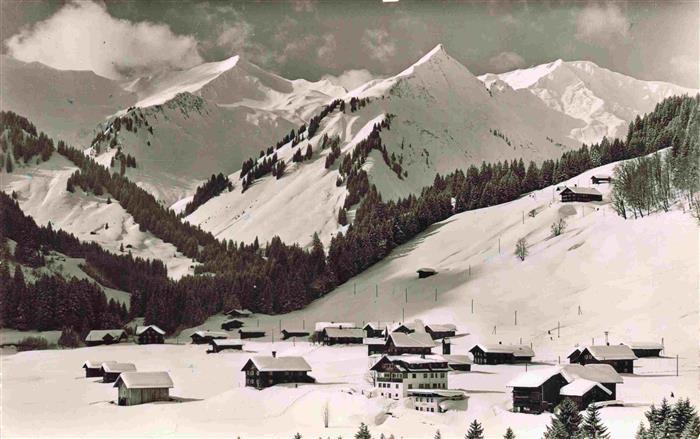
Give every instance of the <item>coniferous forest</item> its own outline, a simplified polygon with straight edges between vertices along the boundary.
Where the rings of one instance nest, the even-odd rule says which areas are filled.
[[[155,198],[120,174],[110,172],[79,151],[59,141],[56,150],[80,168],[72,184],[88,191],[107,192],[122,205],[142,228],[173,244],[186,255],[200,262],[195,271],[208,276],[187,276],[178,281],[167,279],[162,263],[109,254],[94,244],[82,244],[66,233],[37,227],[30,218],[21,219],[17,203],[6,195],[2,195],[2,214],[15,216],[21,225],[2,232],[3,243],[9,238],[29,248],[20,252],[20,257],[32,259],[39,265],[46,250],[54,250],[75,257],[85,257],[107,281],[132,294],[131,316],[144,315],[147,323],[154,323],[169,331],[199,324],[210,315],[232,306],[240,306],[262,313],[282,313],[301,308],[386,257],[392,249],[406,242],[433,224],[457,213],[510,201],[526,193],[563,181],[591,168],[616,161],[643,156],[669,147],[672,179],[687,181],[698,153],[697,128],[699,96],[670,97],[657,105],[655,111],[632,122],[626,139],[603,140],[599,143],[563,153],[560,159],[526,164],[521,160],[475,166],[443,176],[437,175],[432,185],[404,199],[385,202],[374,186],[353,167],[347,169],[359,186],[356,190],[359,205],[346,233],[335,236],[326,251],[316,235],[311,250],[285,244],[277,236],[263,246],[256,240],[251,244],[218,241],[210,234],[181,221],[174,213],[162,207]],[[9,129],[8,124],[33,127],[26,119],[4,112],[0,120],[2,133]],[[379,130],[373,131],[372,149],[381,144]],[[38,135],[22,128],[25,134],[15,141],[21,142]],[[5,324],[17,326],[17,318],[9,315]],[[8,290],[2,290],[2,301],[11,296]],[[680,182],[678,188],[687,191],[688,183]]]

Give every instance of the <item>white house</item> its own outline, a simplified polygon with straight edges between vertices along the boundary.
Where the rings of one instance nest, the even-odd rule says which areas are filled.
[[[441,356],[425,356],[411,355],[389,356],[384,355],[370,370],[375,373],[375,391],[380,395],[388,398],[397,399],[408,396],[409,391],[415,389],[435,389],[446,390],[448,386],[448,376],[449,368],[447,363]]]
[[[450,410],[466,410],[468,405],[468,396],[461,390],[420,389],[419,389],[413,389],[408,391],[408,396],[412,399],[414,410],[419,411],[441,413]]]

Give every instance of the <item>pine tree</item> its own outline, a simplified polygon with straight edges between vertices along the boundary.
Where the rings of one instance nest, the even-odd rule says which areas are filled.
[[[508,427],[505,434],[503,438],[506,439],[516,439],[516,437],[513,431],[510,427]]]
[[[590,404],[587,408],[581,428],[581,438],[590,439],[607,439],[611,436],[607,433],[607,428],[601,423],[598,406],[594,404]]]
[[[635,435],[635,439],[649,439],[648,436],[648,432],[643,423],[644,422],[641,422]]]
[[[699,418],[694,408],[688,399],[682,399],[682,398],[677,401],[672,410],[670,419],[671,429],[674,434],[679,434],[683,433],[687,425],[693,420]]]
[[[301,434],[297,432],[293,437],[293,439],[302,439],[302,435]]]
[[[527,242],[525,238],[521,238],[516,242],[515,255],[523,262],[528,254],[528,246]]]
[[[556,414],[552,421],[552,425],[548,426],[544,435],[544,439],[567,439],[576,438],[579,433],[582,418],[575,403],[566,397],[556,408]]]
[[[355,439],[372,439],[372,437],[366,424],[362,423],[361,422],[358,432],[354,435]]]
[[[434,439],[442,439],[442,437],[439,429],[435,432]]]
[[[685,427],[679,439],[697,439],[700,435],[700,419],[696,416],[688,422]]]
[[[475,419],[470,425],[469,429],[466,435],[465,434],[465,439],[484,439],[484,431],[481,424]]]

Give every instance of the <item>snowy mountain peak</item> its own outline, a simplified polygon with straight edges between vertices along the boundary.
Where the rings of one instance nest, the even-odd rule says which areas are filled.
[[[424,55],[417,61],[406,69],[397,75],[397,77],[408,76],[414,74],[419,69],[428,66],[439,66],[448,63],[458,64],[462,69],[467,70],[465,67],[449,55],[442,44],[438,44],[432,49]]]

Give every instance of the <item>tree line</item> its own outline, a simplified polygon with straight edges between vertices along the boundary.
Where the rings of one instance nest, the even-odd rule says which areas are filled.
[[[192,213],[200,206],[218,195],[225,190],[231,191],[233,189],[233,185],[228,178],[221,173],[217,175],[212,174],[209,180],[197,188],[192,200],[186,205],[184,213],[186,216]]]

